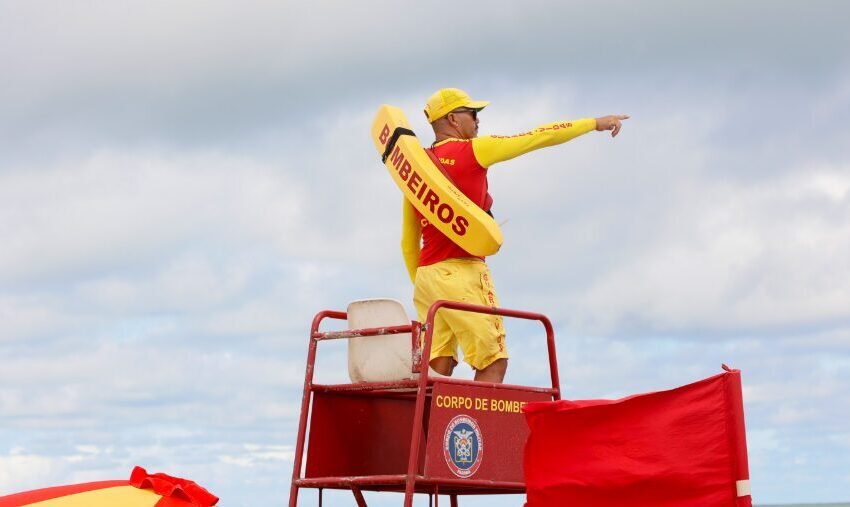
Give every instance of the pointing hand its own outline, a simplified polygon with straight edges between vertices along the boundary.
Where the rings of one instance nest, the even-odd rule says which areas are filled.
[[[611,136],[614,137],[618,134],[621,128],[621,121],[631,118],[627,115],[610,115],[596,118],[596,131],[604,131],[611,130],[612,132]]]

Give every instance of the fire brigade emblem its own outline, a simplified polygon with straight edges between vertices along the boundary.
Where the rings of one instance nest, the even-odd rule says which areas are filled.
[[[476,421],[468,415],[458,415],[448,423],[444,438],[444,456],[449,469],[457,476],[463,478],[471,477],[478,469],[482,462],[484,448],[482,434]]]

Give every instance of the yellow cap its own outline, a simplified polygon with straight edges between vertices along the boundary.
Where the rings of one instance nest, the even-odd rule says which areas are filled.
[[[443,117],[453,110],[463,107],[478,110],[482,109],[489,104],[489,101],[473,101],[469,95],[462,90],[455,88],[444,88],[434,93],[427,101],[424,111],[427,119],[431,123]]]

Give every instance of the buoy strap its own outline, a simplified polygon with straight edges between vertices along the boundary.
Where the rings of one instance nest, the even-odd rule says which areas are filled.
[[[382,163],[386,163],[386,160],[389,156],[394,148],[396,143],[398,139],[401,135],[409,135],[415,137],[415,133],[411,130],[407,128],[401,127],[396,127],[390,137],[387,143],[386,148],[383,154],[381,159]]]

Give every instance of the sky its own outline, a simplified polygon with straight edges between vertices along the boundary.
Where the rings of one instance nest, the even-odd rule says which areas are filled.
[[[401,106],[424,144],[434,140],[421,111],[428,96],[441,87],[459,87],[492,104],[480,114],[480,134],[516,134],[547,122],[613,114],[631,114],[617,139],[597,132],[493,167],[489,184],[506,243],[489,262],[502,305],[544,313],[554,321],[564,399],[614,398],[679,386],[719,373],[722,362],[742,370],[753,499],[757,504],[850,501],[850,37],[850,4],[841,1],[597,2],[369,2],[169,1],[77,2],[0,0],[0,495],[39,487],[128,477],[133,465],[193,479],[221,497],[223,506],[282,505],[288,498],[310,323],[315,313],[367,297],[395,297],[413,314],[412,290],[399,249],[401,196],[376,154],[368,132],[379,104]],[[509,383],[545,385],[545,352],[538,330],[508,323]],[[317,381],[344,381],[345,346],[322,344]],[[466,505],[518,505],[521,497],[463,501]],[[375,505],[397,505],[398,496],[366,496]]]

